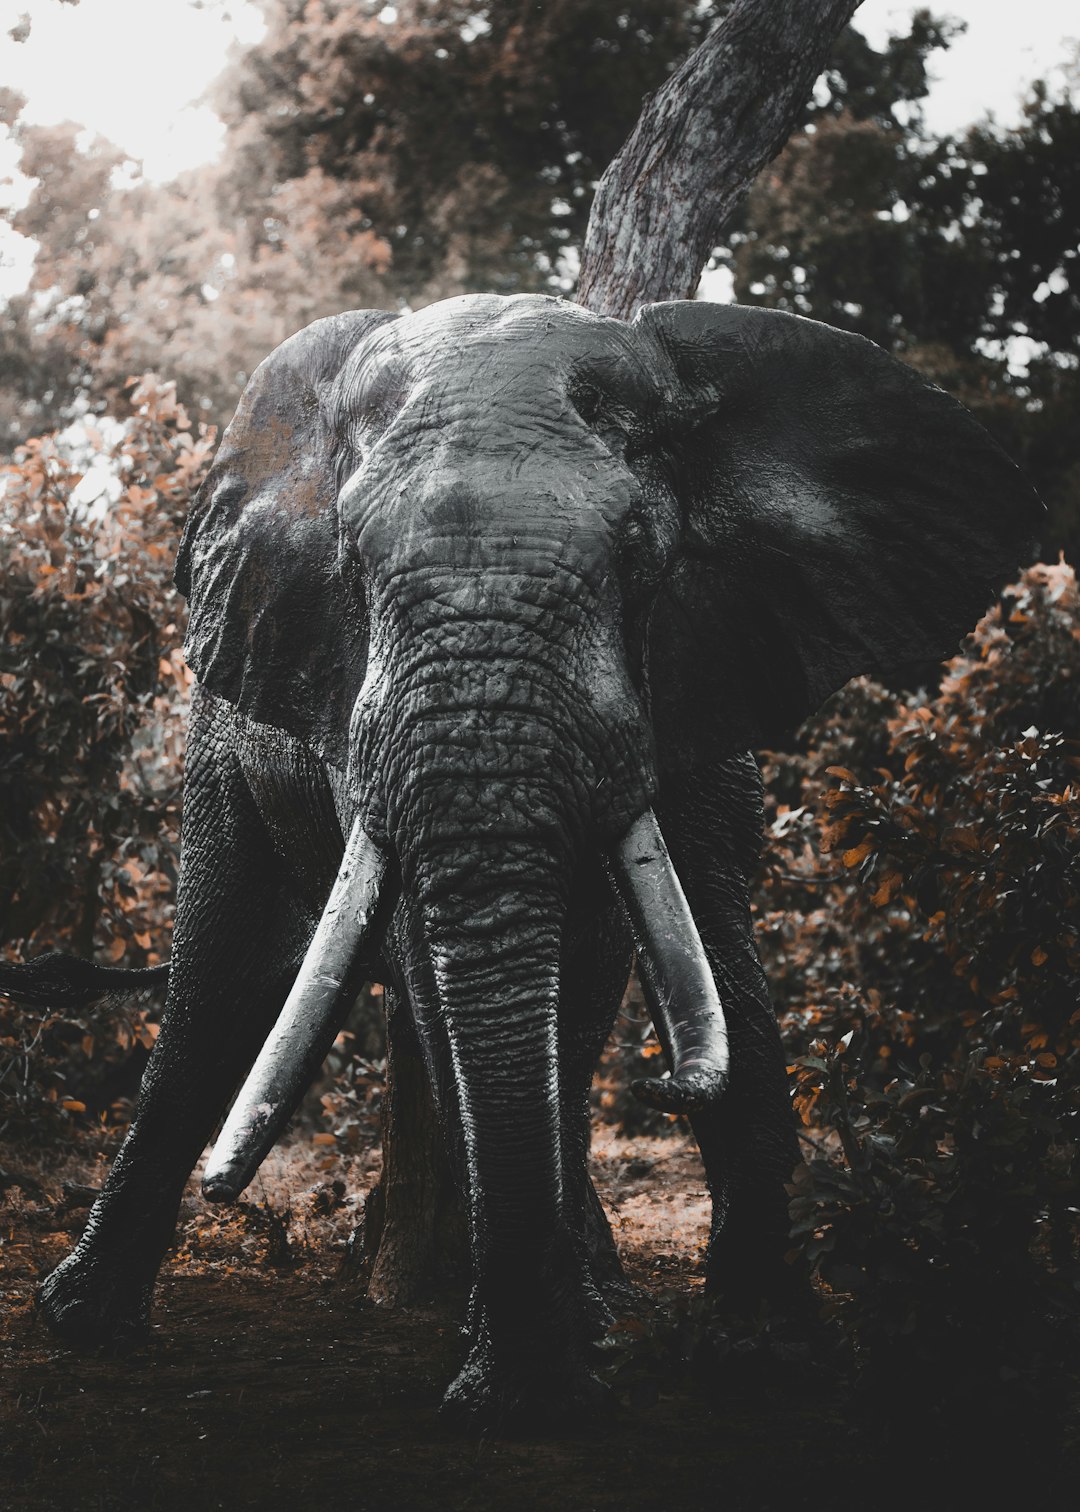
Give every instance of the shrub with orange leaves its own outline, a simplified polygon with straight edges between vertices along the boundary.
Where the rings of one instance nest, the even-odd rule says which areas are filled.
[[[687,1128],[687,1119],[657,1110],[638,1100],[630,1090],[635,1080],[660,1074],[663,1069],[662,1053],[638,977],[634,971],[627,985],[613,1031],[604,1050],[591,1092],[591,1106],[601,1120],[617,1127],[622,1135],[676,1135]]]
[[[909,700],[864,681],[850,686],[804,731],[801,754],[768,759],[772,800],[767,861],[758,893],[759,940],[793,1058],[794,1095],[811,1156],[792,1185],[793,1239],[875,1378],[911,1386],[912,1373],[962,1360],[966,1377],[1033,1385],[1080,1342],[1077,1251],[1080,1186],[1076,1160],[1080,1123],[1080,595],[1073,570],[1064,563],[1031,567],[982,621],[932,693]]]
[[[152,964],[168,957],[178,848],[184,719],[191,677],[181,654],[186,608],[172,585],[172,563],[187,504],[209,465],[214,436],[204,427],[194,430],[171,385],[148,375],[128,384],[129,415],[119,420],[74,424],[66,432],[27,441],[0,471],[0,914],[5,952],[24,958],[53,947],[133,965]],[[145,1049],[155,1031],[144,1009],[112,1005],[85,1019],[34,1016],[0,1006],[0,1090],[8,1119],[30,1117],[47,1099],[60,1108],[74,1083],[81,1092],[66,1099],[71,1113],[89,1098],[83,1084],[109,1090],[111,1064],[138,1043]]]

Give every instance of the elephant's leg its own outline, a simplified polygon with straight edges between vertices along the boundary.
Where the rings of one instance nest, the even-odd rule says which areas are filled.
[[[182,856],[168,997],[160,1033],[144,1075],[136,1116],[75,1250],[43,1283],[38,1302],[50,1327],[74,1344],[123,1343],[145,1329],[154,1277],[172,1236],[183,1187],[232,1094],[279,1010],[304,941],[301,926],[286,928],[280,903],[281,874],[241,774],[227,719],[214,700],[198,697],[193,704],[187,758]]]
[[[740,753],[714,765],[706,773],[685,777],[665,791],[658,809],[661,827],[697,923],[727,1017],[731,1054],[731,1082],[717,1110],[691,1118],[714,1203],[707,1266],[708,1285],[743,1303],[766,1295],[781,1300],[801,1291],[801,1278],[784,1262],[789,1230],[785,1186],[799,1157],[782,1044],[754,940],[747,885],[760,853],[763,816],[761,775],[751,753]]]
[[[632,1302],[632,1290],[627,1282],[608,1221],[588,1170],[591,1127],[590,1093],[595,1070],[613,1026],[629,974],[631,959],[629,931],[614,908],[608,908],[585,938],[568,949],[563,972],[559,1019],[560,1110],[564,1194],[568,1223],[587,1273],[592,1325],[598,1334],[610,1323],[615,1312]]]

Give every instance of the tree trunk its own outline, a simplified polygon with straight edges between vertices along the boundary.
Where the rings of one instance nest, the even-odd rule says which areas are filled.
[[[737,0],[722,23],[653,96],[646,98],[636,127],[600,182],[587,228],[577,302],[597,313],[628,319],[646,302],[692,297],[725,222],[764,165],[782,149],[838,36],[861,0]],[[371,1263],[369,1295],[380,1302],[404,1302],[458,1272],[465,1255],[465,1220],[442,1148],[433,1102],[417,1047],[391,1029],[388,1044],[383,1176],[365,1208],[364,1256]],[[588,1243],[600,1273],[617,1276],[618,1260],[606,1218],[598,1202],[590,1215]]]
[[[577,302],[597,313],[627,319],[648,302],[691,298],[726,221],[761,169],[781,151],[839,35],[861,0],[737,0],[724,20],[645,105],[633,132],[600,181],[586,232]]]
[[[371,1261],[366,1295],[380,1305],[409,1305],[431,1291],[464,1282],[468,1271],[468,1237],[464,1205],[455,1185],[422,1054],[411,1025],[403,1020],[408,1009],[386,988],[386,1080],[382,1113],[383,1167],[380,1179],[365,1202],[363,1230],[364,1259]]]

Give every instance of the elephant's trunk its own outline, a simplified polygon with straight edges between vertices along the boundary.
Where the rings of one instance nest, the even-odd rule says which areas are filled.
[[[391,906],[393,889],[386,887],[387,860],[357,820],[350,834],[333,889],[292,990],[232,1108],[208,1162],[202,1182],[203,1196],[214,1202],[236,1201],[284,1129],[327,1053],[369,968]]]
[[[609,854],[614,881],[629,916],[636,940],[639,970],[656,1028],[671,1064],[670,1078],[644,1078],[633,1083],[633,1091],[642,1101],[668,1112],[694,1113],[718,1100],[727,1083],[729,1068],[728,1038],[725,1017],[698,930],[651,808],[639,817]]]
[[[422,1015],[444,1026],[465,1153],[474,1281],[471,1358],[451,1395],[469,1395],[472,1379],[492,1368],[521,1369],[540,1380],[576,1347],[583,1319],[564,1198],[561,1138],[559,1032],[559,968],[565,903],[548,856],[500,847],[489,851],[483,867],[423,908],[424,928],[431,960],[430,999],[417,1005]]]

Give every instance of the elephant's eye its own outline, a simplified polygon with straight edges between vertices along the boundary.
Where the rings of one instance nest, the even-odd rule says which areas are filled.
[[[593,425],[599,417],[602,406],[602,396],[600,390],[590,384],[578,383],[573,386],[569,394],[571,402],[582,420],[588,425]]]
[[[624,524],[622,532],[622,540],[625,547],[632,550],[641,546],[646,540],[646,532],[640,520],[631,516]]]
[[[377,404],[369,405],[363,412],[353,416],[348,427],[348,443],[355,458],[362,459],[373,447],[391,426],[401,406],[388,398]]]
[[[678,513],[666,506],[662,496],[646,494],[624,515],[617,532],[615,544],[615,556],[624,593],[629,595],[628,602],[643,595],[647,598],[655,591],[669,566],[679,533]]]
[[[348,445],[356,456],[362,456],[391,425],[406,402],[408,391],[407,375],[404,366],[392,360],[367,364],[351,375],[342,398],[342,408]]]
[[[646,584],[654,577],[657,566],[655,543],[652,532],[638,515],[632,513],[623,521],[618,533],[616,551],[621,574],[626,582]]]
[[[212,495],[211,506],[219,520],[231,522],[237,518],[252,489],[250,484],[244,479],[236,477],[230,477],[217,486]]]
[[[569,387],[568,396],[580,418],[612,455],[619,458],[626,458],[634,445],[635,419],[633,413],[604,387],[579,377]]]

